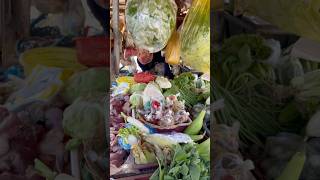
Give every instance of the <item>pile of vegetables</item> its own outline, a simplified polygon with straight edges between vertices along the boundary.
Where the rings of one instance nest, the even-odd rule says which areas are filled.
[[[255,168],[257,178],[261,178],[282,180],[287,179],[317,179],[319,166],[315,163],[314,158],[319,156],[319,134],[320,116],[319,109],[320,105],[319,92],[319,62],[290,56],[291,47],[282,51],[275,40],[267,40],[257,35],[236,35],[224,41],[221,47],[215,51],[215,56],[213,77],[211,80],[213,87],[212,97],[216,100],[224,99],[224,108],[214,113],[217,123],[214,133],[214,153],[213,162],[216,166],[215,173],[216,178],[222,178],[231,176],[246,179],[254,179],[254,177],[246,172]],[[234,174],[232,168],[224,164],[222,169],[219,164],[224,161],[237,162],[239,167],[243,168],[240,174]],[[254,165],[248,161],[242,162],[239,149],[243,155],[253,160]],[[234,128],[240,128],[239,135],[241,143],[237,144],[235,137],[238,133]],[[229,129],[226,125],[233,126],[230,133],[224,132]],[[235,126],[234,122],[239,122],[239,126]],[[253,3],[253,1],[246,2]]]
[[[188,107],[184,104],[188,99],[185,100],[186,94],[195,99],[193,104],[204,103],[210,92],[208,84],[209,83],[195,77],[192,73],[183,73],[172,80],[146,72],[134,74],[133,80],[129,77],[118,77],[118,84],[113,90],[111,98],[111,117],[110,121],[111,125],[110,129],[111,163],[112,170],[111,175],[132,172],[136,172],[135,165],[159,164],[159,168],[150,179],[209,179],[210,145],[210,138],[205,138],[203,127],[204,121],[207,114],[206,108],[204,107],[192,117],[189,111],[194,106],[190,103]],[[176,87],[182,87],[183,83],[185,88],[181,90]],[[192,97],[189,91],[193,92]],[[121,159],[127,159],[125,162]],[[200,162],[195,164],[191,162]]]

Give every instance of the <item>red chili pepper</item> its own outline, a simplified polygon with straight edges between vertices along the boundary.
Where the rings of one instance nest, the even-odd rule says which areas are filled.
[[[135,82],[140,83],[149,83],[150,81],[154,81],[156,77],[152,74],[148,72],[140,72],[142,73],[138,73],[134,75],[134,78]]]
[[[158,101],[154,101],[152,102],[152,106],[154,109],[158,109],[160,107],[160,103]]]

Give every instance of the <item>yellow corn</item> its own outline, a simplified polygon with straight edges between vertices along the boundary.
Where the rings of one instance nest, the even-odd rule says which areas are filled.
[[[25,73],[28,76],[36,66],[37,65],[41,65],[51,67],[56,67],[61,68],[71,73],[87,68],[77,62],[76,50],[71,48],[51,47],[47,47],[45,48],[35,48],[27,51],[22,54],[20,58],[20,64],[24,67]]]

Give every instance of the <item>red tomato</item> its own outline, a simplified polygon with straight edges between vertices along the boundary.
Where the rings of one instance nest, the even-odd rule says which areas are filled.
[[[152,74],[148,72],[140,72],[142,73],[138,73],[134,75],[134,81],[138,83],[149,83],[150,81],[154,81],[156,77]]]

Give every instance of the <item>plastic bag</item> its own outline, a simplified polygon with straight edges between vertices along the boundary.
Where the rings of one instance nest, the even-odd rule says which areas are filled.
[[[180,60],[180,37],[179,32],[175,31],[172,35],[169,41],[165,50],[165,59],[167,63],[171,65],[175,65],[179,64]]]
[[[242,159],[239,155],[231,153],[225,153],[220,158],[219,157],[217,162],[215,162],[215,166],[213,179],[215,180],[228,179],[233,179],[242,180],[246,179],[247,180],[255,180],[255,178],[250,171],[254,169],[254,165],[252,161],[248,160],[242,160]]]
[[[173,0],[156,0],[152,1],[146,0],[128,0],[126,7],[126,22],[127,28],[130,33],[135,44],[138,48],[147,50],[151,53],[157,52],[163,49],[166,45],[171,35],[175,29],[176,25],[177,10],[177,6]]]
[[[62,76],[63,78],[63,70],[59,68],[52,68],[38,65],[34,68],[32,72],[25,81],[25,82],[21,88],[12,94],[10,96],[6,101],[5,106],[8,110],[13,111],[17,110],[23,106],[37,101],[44,102],[48,102],[59,92],[63,85]]]
[[[210,0],[194,0],[190,9],[183,23],[181,33],[181,53],[184,64],[191,67],[196,70],[199,71],[210,74]]]

